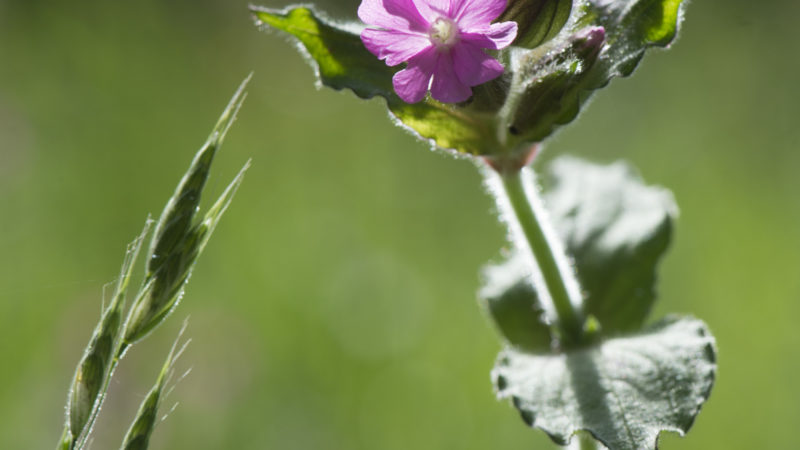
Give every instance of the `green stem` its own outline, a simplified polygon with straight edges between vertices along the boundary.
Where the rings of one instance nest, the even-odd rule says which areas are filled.
[[[573,302],[574,293],[570,293],[570,284],[578,286],[562,249],[555,247],[555,237],[550,238],[542,225],[546,217],[535,187],[526,188],[526,172],[531,169],[524,168],[520,170],[503,171],[500,175],[504,192],[534,259],[541,273],[545,287],[549,294],[557,315],[557,321],[565,344],[576,344],[581,341],[583,332],[583,318],[578,308],[579,302]]]

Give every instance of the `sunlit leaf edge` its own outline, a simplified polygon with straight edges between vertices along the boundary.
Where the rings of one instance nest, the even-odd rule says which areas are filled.
[[[369,99],[377,96],[385,99],[389,111],[397,119],[397,123],[425,140],[430,140],[436,148],[472,155],[484,155],[496,152],[499,148],[493,116],[469,113],[454,106],[438,102],[429,97],[422,102],[414,104],[405,103],[396,94],[391,85],[391,78],[397,69],[389,67],[369,53],[363,45],[359,35],[363,25],[356,23],[337,22],[310,6],[291,6],[281,9],[268,8],[250,5],[250,9],[259,27],[276,29],[285,33],[293,39],[298,49],[312,67],[319,84],[338,90],[349,90],[362,99]],[[350,76],[339,59],[346,56],[334,53],[322,42],[324,33],[330,33],[344,39],[344,45],[348,47],[347,57],[357,61],[362,66],[350,65],[360,70],[362,76]],[[296,26],[295,23],[305,24],[305,27]]]

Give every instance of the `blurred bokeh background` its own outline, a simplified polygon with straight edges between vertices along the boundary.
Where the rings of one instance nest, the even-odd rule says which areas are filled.
[[[211,242],[174,317],[126,357],[114,381],[92,449],[115,448],[186,316],[192,343],[177,368],[193,370],[170,395],[164,407],[179,406],[156,431],[153,449],[528,449],[552,447],[541,432],[527,429],[509,404],[495,401],[488,376],[500,342],[476,303],[479,267],[497,255],[505,239],[473,165],[432,151],[389,122],[382,101],[361,102],[351,94],[315,89],[312,71],[282,36],[260,32],[254,27],[243,0],[82,1],[0,0],[0,449],[53,448],[60,433],[68,381],[100,312],[104,284],[114,279],[126,244],[138,233],[148,213],[157,214],[239,82],[253,70],[250,95],[215,164],[207,194],[217,196],[248,157],[254,162],[236,199]],[[566,152],[602,162],[625,158],[637,166],[647,181],[672,188],[682,210],[673,247],[662,265],[656,318],[670,312],[691,313],[707,321],[719,341],[720,365],[717,386],[687,438],[662,437],[662,449],[797,448],[800,286],[800,129],[798,3],[790,0],[693,1],[680,38],[669,52],[651,52],[632,79],[618,80],[598,95],[580,120],[553,138],[539,164]],[[337,18],[354,18],[358,0],[316,2]],[[286,0],[261,0],[269,6],[284,6]]]

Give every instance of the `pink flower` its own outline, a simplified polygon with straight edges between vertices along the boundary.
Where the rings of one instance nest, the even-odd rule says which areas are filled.
[[[517,24],[513,22],[491,23],[505,10],[506,0],[363,0],[357,12],[360,19],[367,24],[378,28],[366,28],[361,35],[361,39],[368,50],[391,66],[407,62],[407,67],[396,73],[393,79],[393,86],[399,97],[409,103],[416,103],[423,99],[429,88],[434,99],[446,103],[455,103],[467,100],[472,94],[471,88],[497,78],[505,70],[497,60],[485,53],[484,49],[499,50],[511,44],[517,33]]]

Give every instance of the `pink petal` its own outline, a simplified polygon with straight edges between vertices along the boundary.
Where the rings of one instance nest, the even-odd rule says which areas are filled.
[[[494,50],[505,48],[513,42],[517,35],[518,28],[516,22],[511,21],[492,24],[486,32],[480,33],[462,33],[461,36],[462,41],[468,42],[481,48],[496,49]]]
[[[368,29],[362,30],[361,39],[367,49],[380,59],[385,59],[387,65],[394,66],[406,61],[431,46],[429,39],[425,36],[417,34],[411,34],[399,31],[376,29]]]
[[[419,13],[412,0],[363,0],[358,9],[358,16],[365,23],[369,25],[400,31],[413,32],[427,32],[429,24]]]
[[[433,46],[416,55],[416,56],[409,61],[407,68],[396,73],[393,78],[393,85],[396,92],[401,99],[408,103],[415,103],[421,101],[427,92],[431,77],[437,64],[437,60],[440,55]]]
[[[430,23],[432,23],[437,19],[441,17],[454,18],[451,4],[456,2],[459,0],[413,0],[419,13]]]
[[[490,23],[499,17],[506,8],[506,0],[455,0],[453,7],[454,17],[460,28],[461,29],[468,32],[474,29],[484,29],[488,27]]]
[[[461,82],[468,86],[476,86],[487,82],[500,76],[504,70],[503,66],[496,60],[474,45],[463,43],[455,46],[452,50],[452,59],[455,72]]]
[[[434,99],[444,103],[458,103],[467,100],[472,94],[470,87],[461,82],[455,72],[452,57],[450,53],[441,53],[437,62],[433,77],[433,81],[431,87],[431,94]]]

